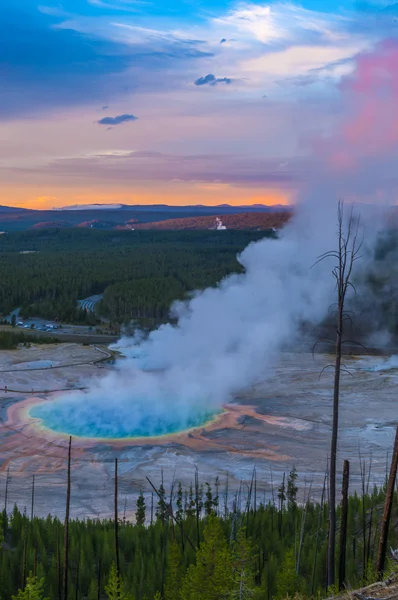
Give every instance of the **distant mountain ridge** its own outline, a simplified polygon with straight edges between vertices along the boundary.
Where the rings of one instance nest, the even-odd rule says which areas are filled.
[[[25,212],[23,213],[30,212],[30,209],[28,209],[17,207],[13,207],[2,205],[0,205],[0,213],[5,213],[16,212],[20,213]]]
[[[212,211],[219,211],[220,209],[244,212],[258,211],[275,212],[290,211],[292,206],[280,205],[267,205],[263,204],[243,205],[236,205],[224,204],[208,206],[209,205],[184,205],[178,206],[163,204],[141,205],[118,204],[106,203],[104,204],[81,204],[69,205],[53,209],[54,211],[101,210],[124,210],[147,211],[153,211],[188,212],[202,210],[207,212]]]
[[[165,204],[137,205],[97,203],[95,204],[72,205],[52,210],[39,210],[27,209],[9,206],[0,206],[0,231],[8,232],[34,229],[77,227],[84,228],[117,230],[139,228],[149,223],[156,223],[153,228],[160,228],[159,222],[168,221],[166,228],[197,228],[200,221],[189,224],[178,219],[202,219],[206,217],[213,221],[217,218],[241,214],[252,215],[252,219],[239,221],[242,227],[255,227],[260,216],[283,214],[289,214],[293,208],[288,206],[269,206],[261,204],[241,206],[234,206],[227,204],[216,206],[195,205],[177,206],[172,206]],[[205,220],[202,225],[207,228],[209,223]],[[259,221],[258,227],[263,227]]]

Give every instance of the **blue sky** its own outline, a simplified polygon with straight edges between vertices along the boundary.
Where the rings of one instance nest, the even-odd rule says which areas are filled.
[[[344,83],[354,76],[362,56],[377,51],[387,41],[395,42],[398,36],[398,3],[381,1],[370,3],[350,1],[308,0],[301,2],[233,2],[222,0],[159,0],[41,0],[1,0],[0,21],[0,134],[4,143],[0,155],[2,203],[42,206],[95,199],[110,201],[201,201],[205,203],[291,200],[300,190],[301,182],[309,176],[315,136],[328,136],[344,119],[349,109]]]

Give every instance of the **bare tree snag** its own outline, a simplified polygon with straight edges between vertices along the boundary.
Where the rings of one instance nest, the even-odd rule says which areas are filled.
[[[312,574],[311,593],[311,597],[315,596],[314,595],[315,585],[315,580],[317,564],[319,545],[319,541],[321,529],[323,513],[323,507],[324,503],[326,486],[326,482],[328,474],[328,466],[327,464],[324,479],[321,498],[320,506],[319,504],[318,519],[316,541],[313,566]]]
[[[114,489],[114,528],[115,550],[115,558],[118,581],[120,580],[120,565],[119,550],[118,519],[118,460],[116,457],[115,462],[115,466]]]
[[[329,496],[329,524],[327,566],[327,581],[329,587],[334,585],[335,581],[336,516],[336,471],[339,416],[339,402],[341,373],[347,370],[342,363],[342,352],[344,323],[347,316],[345,309],[345,304],[348,288],[351,287],[355,290],[351,280],[354,264],[360,257],[360,250],[363,242],[358,239],[359,225],[359,219],[355,220],[352,206],[346,224],[344,217],[344,202],[338,201],[338,249],[327,252],[319,257],[317,262],[333,257],[337,262],[332,272],[336,282],[337,296],[337,322],[335,346],[335,354],[332,431],[330,461]]]
[[[101,600],[101,572],[102,562],[101,558],[99,558],[97,572],[97,600]]]
[[[57,524],[56,541],[56,566],[57,574],[56,572],[57,578],[58,596],[58,600],[62,600],[62,591],[61,572],[61,568],[60,564],[61,560],[60,545],[60,531],[58,526]],[[36,545],[35,547],[35,553],[36,551]]]
[[[200,517],[199,504],[199,481],[198,472],[196,468],[195,473],[195,495],[196,517],[196,523],[197,543],[197,547],[199,550],[200,546],[200,532],[199,521]]]
[[[379,542],[378,554],[376,567],[379,577],[381,577],[384,571],[388,537],[389,527],[392,508],[394,490],[398,463],[398,426],[397,426],[393,452],[388,482],[387,486],[383,516],[381,526]]]
[[[67,486],[66,509],[65,513],[64,536],[64,553],[63,576],[63,596],[64,600],[68,600],[68,579],[69,557],[69,524],[70,504],[71,482],[71,449],[72,439],[71,435],[69,440],[68,455],[67,480]]]
[[[345,460],[344,463],[343,475],[342,492],[341,514],[340,537],[339,562],[339,590],[343,590],[346,577],[346,556],[347,534],[348,512],[348,498],[349,476],[349,461]]]
[[[31,505],[31,521],[33,521],[34,513],[34,506],[35,488],[35,475],[33,475],[32,478],[32,486]]]
[[[6,480],[5,493],[5,501],[4,508],[6,515],[7,513],[8,495],[8,487],[11,480],[10,473],[10,467],[8,467],[7,470]]]

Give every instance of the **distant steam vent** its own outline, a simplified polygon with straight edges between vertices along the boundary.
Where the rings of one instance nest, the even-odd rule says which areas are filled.
[[[219,230],[225,230],[227,229],[225,225],[224,225],[219,217],[216,217],[215,224],[215,225],[214,229]],[[211,229],[213,229],[212,227]]]

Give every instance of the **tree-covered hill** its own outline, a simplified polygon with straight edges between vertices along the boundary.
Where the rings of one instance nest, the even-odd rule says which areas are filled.
[[[166,317],[172,301],[184,298],[187,292],[216,284],[229,273],[242,271],[236,257],[249,243],[267,235],[272,236],[274,232],[216,231],[168,232],[154,231],[108,231],[77,229],[55,229],[22,232],[0,236],[0,312],[4,315],[21,306],[23,316],[40,316],[65,322],[86,321],[87,314],[77,309],[77,301],[92,295],[105,293],[99,311],[113,321],[122,322],[144,317],[162,319]]]

